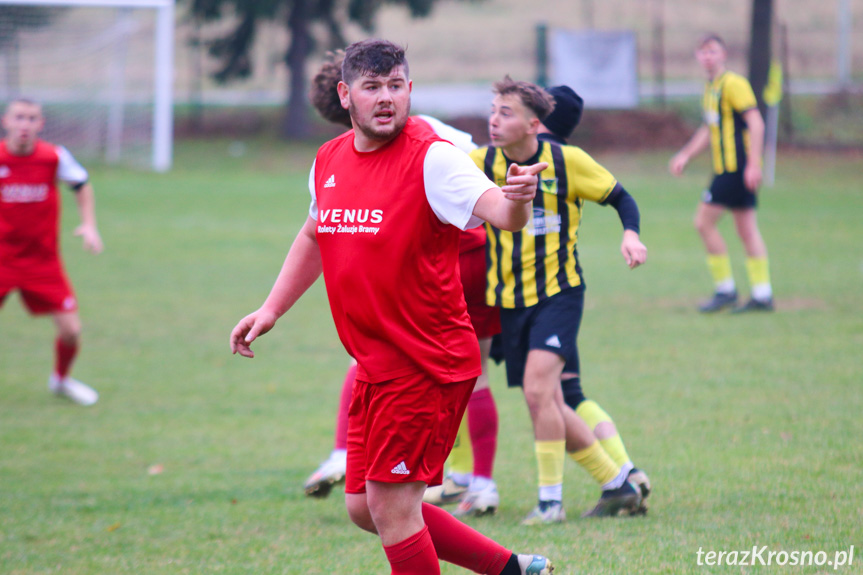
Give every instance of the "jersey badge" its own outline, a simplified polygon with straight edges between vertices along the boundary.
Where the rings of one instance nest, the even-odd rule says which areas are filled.
[[[540,179],[540,185],[543,192],[549,194],[553,195],[557,195],[558,187],[558,182],[557,178],[552,178],[548,179]]]

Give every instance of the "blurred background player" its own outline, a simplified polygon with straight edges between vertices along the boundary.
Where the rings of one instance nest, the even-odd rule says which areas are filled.
[[[55,364],[48,381],[50,391],[81,405],[92,405],[98,401],[98,392],[68,375],[80,345],[81,326],[76,298],[61,261],[58,238],[60,203],[57,187],[57,180],[65,182],[74,190],[81,222],[74,233],[82,238],[84,248],[93,253],[101,253],[103,244],[96,225],[94,193],[86,171],[65,148],[53,145],[37,138],[44,125],[41,104],[19,97],[9,103],[2,118],[5,137],[0,144],[0,307],[10,292],[18,290],[25,306],[32,315],[52,315],[56,329]]]
[[[584,286],[576,253],[577,233],[585,199],[616,207],[624,227],[621,251],[630,269],[645,263],[647,252],[639,237],[639,215],[636,203],[609,172],[578,148],[538,140],[541,123],[555,107],[555,100],[549,93],[532,83],[515,81],[508,77],[495,84],[489,127],[491,146],[474,151],[471,156],[493,181],[501,182],[513,163],[526,165],[541,161],[550,165],[540,175],[540,190],[533,202],[533,217],[524,231],[506,232],[487,225],[489,262],[487,303],[501,307],[502,339],[508,386],[522,387],[533,424],[539,481],[539,503],[522,523],[526,524],[555,523],[565,521],[562,492],[565,456],[567,452],[603,486],[600,501],[585,516],[606,516],[644,512],[641,490],[628,480],[632,465],[624,449],[625,468],[614,462],[589,427],[563,399],[563,386],[571,388],[580,370],[576,341],[583,308]]]
[[[433,503],[448,502],[459,503],[456,515],[493,513],[499,504],[497,488],[492,478],[498,427],[498,416],[488,379],[488,360],[492,337],[500,332],[499,314],[497,308],[486,305],[485,252],[486,233],[482,227],[461,232],[459,251],[460,276],[471,322],[478,339],[481,351],[482,373],[478,378],[467,407],[467,415],[461,426],[449,461],[451,469],[462,470],[448,473],[442,485],[428,488],[424,500]],[[344,480],[346,470],[347,426],[348,414],[356,372],[356,362],[352,360],[342,386],[336,425],[334,450],[309,477],[304,484],[305,494],[315,497],[327,497],[333,485]],[[341,68],[344,52],[336,52],[326,60],[312,81],[310,99],[321,116],[329,121],[350,128],[352,124],[349,112],[341,106],[337,88],[342,76]],[[471,135],[447,125],[432,117],[420,115],[415,117],[426,123],[438,136],[447,140],[466,153],[476,149]]]
[[[745,78],[726,69],[727,49],[721,37],[711,34],[701,40],[696,51],[696,57],[707,77],[703,100],[704,122],[686,144],[670,161],[669,168],[673,175],[680,176],[691,159],[709,147],[712,151],[713,179],[697,210],[694,223],[707,251],[707,264],[714,282],[715,292],[712,298],[699,306],[700,311],[708,313],[736,306],[738,295],[726,244],[716,225],[726,211],[730,211],[734,220],[736,231],[744,246],[746,254],[746,268],[751,290],[751,299],[742,306],[734,308],[735,312],[772,311],[774,307],[769,271],[767,250],[756,220],[757,192],[762,179],[761,160],[764,138],[764,125],[751,85]]]

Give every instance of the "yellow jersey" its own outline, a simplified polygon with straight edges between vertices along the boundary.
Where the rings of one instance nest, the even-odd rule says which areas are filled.
[[[576,250],[584,200],[603,203],[615,188],[617,179],[579,147],[558,145],[540,140],[537,154],[523,165],[546,161],[550,166],[541,173],[536,197],[533,202],[533,215],[525,228],[518,232],[503,231],[485,223],[488,239],[486,250],[488,267],[486,300],[489,305],[507,308],[529,307],[566,289],[582,285],[582,276]],[[505,185],[507,170],[511,162],[499,148],[487,147],[469,153],[476,163],[497,186]]]
[[[742,113],[757,107],[757,102],[750,84],[746,78],[732,72],[727,71],[706,84],[703,99],[704,120],[710,131],[713,169],[716,175],[736,172],[745,166],[749,145],[749,133]]]

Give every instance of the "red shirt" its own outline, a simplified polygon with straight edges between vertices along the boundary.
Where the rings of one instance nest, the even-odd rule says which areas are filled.
[[[316,234],[322,257],[324,277],[334,321],[342,343],[358,364],[358,379],[375,383],[423,371],[441,383],[463,381],[480,375],[479,348],[469,318],[458,273],[459,228],[440,222],[427,201],[423,180],[423,161],[431,143],[442,140],[417,121],[410,118],[401,134],[381,149],[366,153],[355,151],[353,130],[323,145],[316,156],[314,183],[318,213]]]
[[[487,239],[487,235],[484,227],[483,226],[461,231],[460,252],[463,253],[485,246]]]
[[[56,262],[59,256],[58,239],[60,205],[57,188],[58,167],[61,161],[61,149],[49,143],[38,140],[32,153],[26,156],[19,156],[9,153],[5,140],[0,142],[0,265],[7,267],[32,267]],[[86,172],[84,172],[82,181],[86,181]]]

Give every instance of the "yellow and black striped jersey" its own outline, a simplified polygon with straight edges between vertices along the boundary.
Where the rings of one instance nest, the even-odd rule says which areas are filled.
[[[558,145],[540,141],[537,154],[523,165],[546,161],[550,166],[541,173],[536,197],[533,202],[533,216],[524,229],[518,232],[502,231],[485,223],[488,239],[486,247],[488,268],[486,300],[489,305],[510,308],[530,307],[565,289],[582,285],[582,278],[576,250],[578,229],[581,220],[584,201],[605,202],[618,183],[613,175],[578,147]],[[470,154],[476,163],[497,186],[504,186],[508,167],[512,163],[499,148],[489,147],[475,150]]]
[[[732,72],[727,71],[706,84],[703,99],[704,120],[710,131],[714,174],[737,172],[745,166],[749,143],[749,133],[742,114],[758,105],[750,84],[746,78]]]

